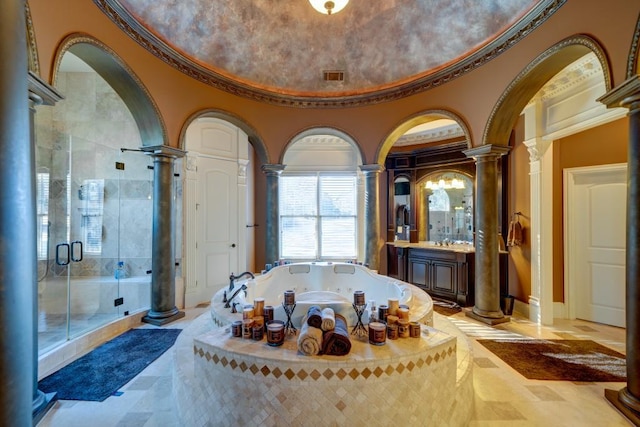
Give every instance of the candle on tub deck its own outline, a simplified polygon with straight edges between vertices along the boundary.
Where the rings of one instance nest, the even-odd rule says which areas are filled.
[[[270,305],[269,306],[265,306],[263,310],[264,316],[265,324],[272,320],[274,320],[274,307]]]
[[[285,335],[284,330],[284,322],[277,320],[272,320],[267,323],[267,339],[268,345],[273,346],[279,346],[283,344]]]
[[[254,314],[254,307],[250,305],[246,305],[248,306],[244,306],[243,311],[243,319],[249,319],[253,318]]]
[[[395,324],[387,324],[387,338],[391,340],[395,340],[398,339],[398,325],[394,323]]]
[[[409,329],[409,321],[405,319],[399,319],[397,323],[398,325],[398,336],[401,338],[407,338],[410,336]]]
[[[387,317],[387,324],[396,324],[398,320],[398,316],[389,314]]]
[[[408,322],[409,318],[409,309],[402,307],[401,307],[397,309],[396,314],[397,315],[399,319],[407,320]]]
[[[265,300],[264,298],[255,298],[254,301],[254,315],[263,315]]]
[[[254,323],[253,327],[260,327],[264,328],[265,321],[264,316],[254,316],[252,319]]]
[[[396,315],[396,313],[399,307],[399,300],[396,298],[389,298],[388,301],[389,310],[389,314],[394,315]]]
[[[364,291],[358,290],[354,292],[354,304],[360,306],[365,305],[365,295]]]
[[[295,292],[292,290],[286,290],[284,293],[284,304],[287,305],[291,305],[295,304]]]
[[[368,324],[369,330],[369,343],[373,345],[384,345],[386,340],[386,327],[384,323],[378,322],[372,322]]]
[[[409,327],[410,337],[415,338],[419,338],[420,336],[421,325],[417,322],[410,322]]]
[[[243,319],[242,323],[243,325],[243,338],[249,339],[252,338],[253,328],[253,319],[249,318],[250,319]]]
[[[381,304],[378,309],[378,320],[385,322],[387,321],[388,311],[388,305]]]

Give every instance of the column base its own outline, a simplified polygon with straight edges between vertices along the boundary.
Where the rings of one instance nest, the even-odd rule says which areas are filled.
[[[488,325],[493,326],[498,324],[510,322],[510,316],[494,317],[483,316],[476,313],[471,309],[464,309],[466,316],[479,321]]]
[[[151,324],[157,326],[161,326],[179,319],[184,317],[185,313],[174,308],[175,309],[165,313],[160,313],[151,311],[145,316],[141,320],[142,322]]]
[[[38,397],[34,400],[33,405],[32,414],[33,426],[37,425],[52,407],[56,400],[56,392],[49,393],[45,393],[39,390],[38,391]]]
[[[620,391],[609,389],[605,389],[605,397],[610,403],[636,426],[640,426],[640,401],[639,401],[628,393],[626,387]],[[627,405],[629,403],[634,403],[638,410],[633,409]],[[622,393],[623,397],[623,400],[620,399]]]

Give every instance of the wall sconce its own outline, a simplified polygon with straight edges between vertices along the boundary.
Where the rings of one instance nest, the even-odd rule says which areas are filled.
[[[429,179],[425,185],[425,188],[430,190],[443,189],[447,190],[448,189],[464,189],[465,187],[464,181],[459,179],[454,178],[450,180],[446,180],[442,178],[440,178],[437,183],[430,180]]]

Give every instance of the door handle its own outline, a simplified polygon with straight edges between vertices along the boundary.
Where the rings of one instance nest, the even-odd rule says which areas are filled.
[[[236,245],[234,242],[232,245],[231,243],[231,248],[235,248],[236,246]]]
[[[79,262],[83,260],[83,245],[81,241],[77,240],[72,242],[70,247],[71,251],[71,260],[75,262]],[[76,256],[75,249],[76,245],[79,245],[79,258]]]
[[[61,243],[56,245],[56,256],[55,260],[57,265],[64,266],[69,264],[70,262],[70,245],[67,243]],[[64,261],[62,260],[60,255],[60,251],[62,247],[66,248],[66,260]]]

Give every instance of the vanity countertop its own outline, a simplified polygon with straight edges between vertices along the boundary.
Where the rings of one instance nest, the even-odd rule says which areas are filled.
[[[423,241],[415,243],[412,243],[406,240],[396,240],[398,241],[388,242],[385,244],[390,245],[400,248],[405,248],[428,249],[448,251],[455,252],[462,252],[466,253],[471,252],[475,252],[475,247],[471,244],[458,244],[440,245],[435,242],[431,241]]]
[[[432,241],[423,241],[412,243],[406,240],[397,240],[399,241],[386,242],[387,245],[394,246],[398,248],[405,248],[437,250],[460,253],[475,253],[475,247],[471,244],[458,244],[440,245]],[[500,249],[499,254],[508,254],[509,252],[505,249]]]

